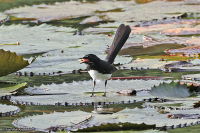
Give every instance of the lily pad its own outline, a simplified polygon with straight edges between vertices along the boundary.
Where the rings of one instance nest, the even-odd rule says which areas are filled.
[[[157,58],[167,58],[168,55],[170,59],[171,57],[164,52],[166,49],[177,48],[181,48],[185,47],[184,45],[174,44],[160,44],[158,45],[157,45],[145,48],[142,46],[134,46],[123,49],[119,52],[119,55],[129,55],[136,58],[136,57],[141,58],[154,58],[152,57]]]
[[[114,2],[110,1],[101,1],[93,3],[82,3],[74,1],[69,1],[71,2],[56,3],[56,5],[48,5],[44,4],[29,6],[22,7],[10,9],[11,10],[7,10],[3,13],[7,14],[11,14],[19,18],[35,18],[40,21],[45,22],[53,20],[60,20],[68,18],[83,16],[91,15],[94,12],[98,10],[99,11],[105,11],[114,9],[123,8],[127,6],[131,3],[135,4],[133,3],[135,2],[128,2],[118,1]],[[21,14],[20,13],[21,11],[25,13]],[[41,15],[41,12],[43,12],[43,15]],[[39,8],[41,7],[46,7],[44,8]],[[73,10],[75,9],[80,9],[78,10]],[[15,13],[19,13],[18,15]],[[29,11],[33,10],[32,11],[32,12]],[[62,11],[65,10],[65,12]],[[51,13],[54,12],[53,14]]]
[[[12,53],[9,51],[5,51],[2,49],[0,49],[0,69],[1,67],[0,72],[0,76],[3,76],[17,71],[29,65],[30,63],[22,58],[21,56],[16,55],[16,53]],[[33,59],[32,61],[34,61]]]
[[[44,4],[29,6],[27,6],[16,8],[11,9],[4,12],[6,14],[11,14],[19,18],[35,18],[40,21],[45,22],[53,20],[57,20],[74,17],[84,16],[91,15],[95,13],[95,11],[99,11],[101,12],[96,12],[105,17],[101,18],[105,20],[124,21],[129,21],[133,20],[136,21],[140,21],[156,19],[161,19],[165,17],[173,17],[180,16],[180,15],[189,11],[192,12],[198,12],[200,8],[199,9],[199,4],[190,6],[191,5],[186,5],[185,2],[179,1],[174,2],[154,1],[149,3],[143,4],[136,4],[135,1],[118,1],[114,2],[110,1],[101,1],[93,3],[83,3],[73,1],[62,3],[56,3],[56,5],[48,5]],[[119,9],[122,9],[117,12],[109,12],[109,10],[113,10],[121,8]],[[130,15],[126,15],[129,14],[134,14],[134,16]],[[153,8],[155,7],[163,7],[161,8]],[[79,10],[72,10],[74,9],[81,9]],[[41,7],[45,7],[46,8],[41,8]],[[65,12],[62,11],[65,10]],[[54,12],[53,14],[51,13]]]
[[[199,82],[200,78],[200,74],[186,74],[188,75],[183,75],[182,78],[186,80],[198,80]]]
[[[180,82],[175,83],[173,80],[171,83],[167,83],[163,82],[164,83],[159,84],[159,86],[156,86],[152,87],[151,91],[149,92],[150,94],[155,96],[158,97],[166,98],[167,97],[172,97],[181,98],[188,97],[194,94],[194,92],[192,91],[189,90],[191,89],[187,89],[187,85],[186,84],[182,85],[181,86]]]
[[[106,104],[113,104],[113,102],[115,102],[114,104],[118,104],[123,103],[123,100],[126,103],[133,103],[137,102],[142,101],[145,99],[149,99],[153,97],[146,92],[143,92],[139,93],[135,96],[126,96],[114,93],[107,93],[106,97],[102,97],[103,92],[100,94],[95,93],[96,96],[91,98],[90,95],[92,95],[87,93],[85,94],[76,94],[50,95],[45,95],[27,96],[12,96],[10,101],[14,104],[37,105],[65,105],[66,107],[66,103],[68,105],[92,105],[92,103],[98,104],[98,102],[102,103],[103,105],[104,101]]]
[[[70,104],[74,103],[78,103],[105,102],[118,102],[125,101],[134,100],[143,101],[141,100],[146,99],[153,98],[149,95],[147,90],[151,88],[153,85],[157,84],[157,85],[163,81],[161,80],[150,80],[146,81],[142,80],[124,80],[122,81],[118,80],[114,80],[108,81],[107,90],[106,88],[107,94],[106,98],[101,96],[103,94],[104,90],[104,84],[103,82],[97,83],[95,88],[95,92],[101,92],[96,94],[95,93],[96,97],[90,97],[92,89],[92,82],[91,80],[89,81],[83,81],[75,82],[67,84],[66,83],[60,84],[42,85],[39,87],[29,87],[25,89],[26,92],[35,96],[12,96],[11,99],[12,102],[15,103],[18,101],[22,101],[21,103],[22,105],[25,101],[26,102],[34,104],[39,104],[43,105],[48,104],[54,105],[59,102],[62,106],[66,102]],[[133,89],[141,91],[136,94],[136,96],[126,96],[116,93],[116,91],[123,89],[128,89],[132,90]],[[40,96],[34,94],[44,94]],[[48,95],[50,94],[54,94],[54,93],[58,95]],[[169,80],[165,82],[172,82]]]
[[[70,83],[55,84],[43,85],[39,86],[29,87],[25,89],[26,93],[33,95],[36,94],[67,94],[83,94],[86,92],[91,92],[92,90],[92,82],[91,80],[89,81],[82,81]],[[115,92],[122,89],[130,90],[134,89],[135,90],[150,90],[152,86],[157,85],[158,85],[164,80],[150,80],[146,81],[142,80],[109,80],[108,83],[107,87],[107,91],[108,93]],[[98,82],[97,84],[96,82],[95,92],[103,92],[104,90],[104,83],[102,82]],[[166,81],[165,82],[169,83],[172,81],[170,80]]]
[[[1,49],[8,50],[12,52],[15,52],[20,55],[25,54],[35,53],[44,52],[51,51],[49,50],[61,49],[68,46],[74,46],[78,44],[72,44],[75,43],[69,40],[70,37],[71,39],[72,33],[76,29],[68,28],[51,26],[46,24],[43,24],[39,26],[31,27],[27,25],[24,25],[20,24],[18,25],[11,25],[9,26],[1,25],[0,28],[1,44],[17,43],[17,42],[21,45],[4,45],[0,46]]]
[[[101,53],[107,48],[107,45],[112,45],[112,40],[105,35],[71,35],[73,34],[68,32],[74,31],[70,28],[50,26],[46,24],[39,25],[41,26],[30,27],[22,25],[2,26],[0,28],[0,35],[4,36],[1,41],[5,43],[9,41],[17,42],[16,41],[20,42],[20,45],[14,46],[8,45],[10,46],[0,46],[1,48],[5,49],[9,49],[12,51],[16,51],[16,53],[23,56],[32,53],[33,57],[35,53],[45,53],[38,57],[33,64],[20,71],[23,72],[50,73],[60,71],[66,72],[80,69],[84,69],[87,67],[83,64],[80,64],[77,60],[87,54],[89,54],[87,49],[90,49],[91,53],[96,54],[99,58],[105,59],[106,55]],[[117,57],[115,63],[126,63],[131,62],[132,58]],[[7,36],[13,36],[12,40]],[[32,36],[31,41],[28,36]],[[5,31],[2,34],[1,31]],[[96,45],[100,43],[102,45]]]
[[[124,65],[125,67],[129,67],[130,69],[130,67],[147,68],[155,69],[160,68],[164,65],[169,63],[172,61],[168,62],[164,61],[159,61],[159,59],[143,59],[137,58],[137,59],[133,61],[130,63]]]
[[[43,115],[29,116],[25,118],[18,119],[14,121],[13,120],[13,124],[17,127],[27,127],[31,128],[33,127],[39,130],[44,130],[51,127],[51,126],[55,126],[60,125],[62,127],[72,127],[81,122],[89,118],[91,119],[91,115],[92,114],[81,111],[74,111],[70,112],[55,112],[50,114],[46,114],[44,113]]]
[[[18,112],[21,110],[16,106],[10,105],[0,104],[0,117],[13,115]]]
[[[132,27],[132,33],[135,34],[143,34],[154,33],[158,33],[162,35],[172,35],[170,36],[177,35],[192,35],[199,34],[198,28],[196,24],[200,22],[199,20],[191,19],[190,20],[186,19],[172,19],[168,18],[167,20],[147,21],[142,22],[136,25],[139,25],[137,26]]]
[[[16,84],[10,83],[0,83],[0,98],[8,95],[9,95],[13,94],[11,93],[19,89],[20,88],[21,88],[25,87],[27,83]]]
[[[138,123],[142,123],[145,121],[146,124],[156,124],[156,127],[169,126],[182,124],[195,122],[199,120],[197,119],[170,119],[169,120],[168,115],[177,114],[194,114],[198,112],[198,110],[197,109],[193,110],[169,110],[169,113],[165,114],[159,114],[157,113],[157,109],[151,108],[137,109],[139,108],[132,109],[128,109],[128,108],[114,114],[113,113],[113,118],[115,115],[118,119],[117,120],[123,123],[124,122],[128,122],[133,123],[131,122]]]
[[[0,13],[0,25],[4,23],[8,20],[9,20],[9,17],[4,14]]]
[[[49,52],[38,57],[37,58],[34,63],[33,63],[29,66],[19,71],[23,73],[26,72],[33,72],[37,74],[40,73],[51,73],[60,71],[65,72],[70,72],[74,70],[78,70],[81,69],[85,70],[86,69],[86,65],[84,64],[80,64],[78,61],[78,59],[82,57],[87,54],[88,54],[88,51],[85,50],[89,47],[87,46],[85,47],[76,48],[72,50],[69,49],[64,51],[64,53],[57,53],[61,51],[59,50],[60,51]],[[131,57],[127,57],[117,56],[114,62],[116,64],[121,63],[119,64],[129,63],[132,59]],[[90,49],[97,52],[96,53],[96,54],[99,58],[104,59],[106,58],[106,55],[101,54],[100,51],[97,50],[97,46],[96,48],[91,47]],[[80,51],[79,54],[72,54],[78,51]],[[83,50],[85,51],[82,51]]]

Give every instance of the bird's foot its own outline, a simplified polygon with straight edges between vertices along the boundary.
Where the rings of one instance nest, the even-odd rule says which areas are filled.
[[[95,97],[95,95],[93,94],[89,97]]]
[[[106,93],[105,93],[101,96],[106,97]]]

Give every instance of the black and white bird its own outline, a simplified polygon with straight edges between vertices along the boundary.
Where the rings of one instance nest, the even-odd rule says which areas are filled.
[[[105,92],[104,92],[103,96],[106,96],[106,90],[107,80],[111,78],[112,73],[116,71],[117,70],[115,66],[112,65],[112,62],[113,64],[115,58],[122,47],[125,43],[128,38],[131,31],[131,30],[130,26],[126,26],[123,24],[121,24],[118,28],[114,39],[112,44],[108,52],[108,54],[105,60],[102,60],[95,55],[93,54],[88,54],[81,58],[79,58],[79,60],[82,64],[83,63],[87,64],[87,70],[93,80],[93,88],[91,97],[94,96],[94,90],[96,83],[96,81],[101,80],[105,80]]]

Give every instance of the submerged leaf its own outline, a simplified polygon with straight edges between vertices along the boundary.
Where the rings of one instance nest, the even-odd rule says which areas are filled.
[[[189,88],[188,90],[187,88],[187,84],[181,85],[180,82],[175,83],[173,80],[171,83],[167,83],[163,82],[164,83],[159,84],[159,86],[156,86],[152,87],[151,91],[149,93],[154,96],[162,98],[165,97],[163,98],[170,97],[181,98],[188,97],[194,94],[194,92],[190,92]]]

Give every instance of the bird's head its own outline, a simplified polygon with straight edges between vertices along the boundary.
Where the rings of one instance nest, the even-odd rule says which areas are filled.
[[[100,59],[95,55],[93,54],[86,54],[88,55],[83,56],[85,57],[79,58],[78,62],[79,61],[82,63],[87,63],[85,64],[94,63]]]

